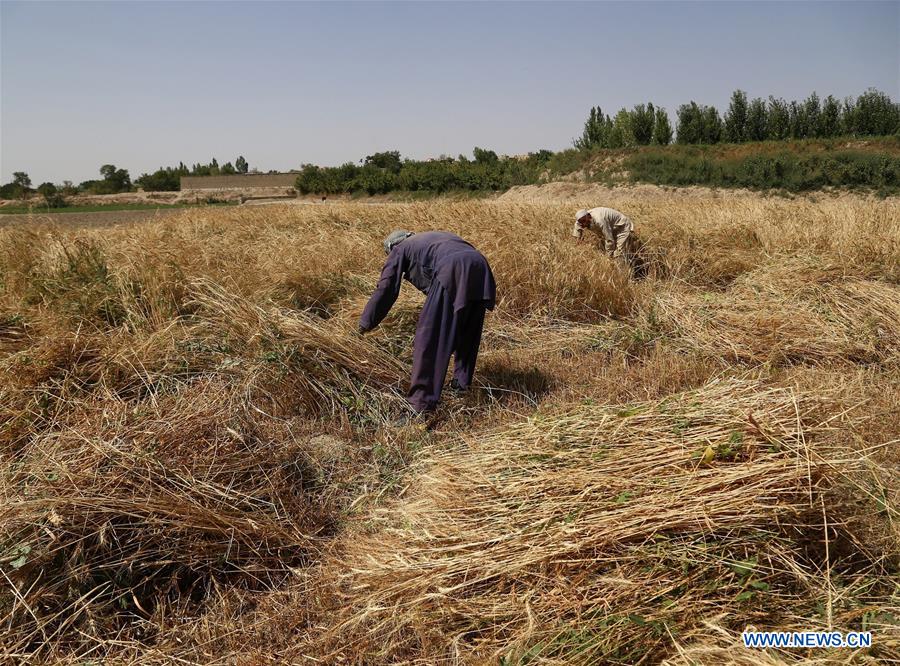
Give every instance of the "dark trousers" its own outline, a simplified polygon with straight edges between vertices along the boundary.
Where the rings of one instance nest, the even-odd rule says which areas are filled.
[[[461,389],[468,389],[472,382],[482,333],[486,308],[484,302],[474,302],[454,313],[451,295],[435,281],[430,288],[418,320],[414,341],[412,373],[408,399],[413,408],[419,412],[434,409],[439,401],[451,355],[454,355],[454,378]]]

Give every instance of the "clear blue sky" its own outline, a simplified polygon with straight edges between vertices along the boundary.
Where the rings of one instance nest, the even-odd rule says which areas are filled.
[[[415,158],[470,152],[475,144],[508,154],[569,147],[593,104],[609,112],[647,100],[666,107],[673,117],[676,105],[692,100],[725,108],[732,89],[740,87],[753,96],[857,95],[872,85],[900,99],[900,2],[427,3],[19,2],[1,0],[0,5],[0,178],[7,183],[13,171],[27,170],[33,182],[92,179],[103,162],[127,168],[133,176],[169,164],[232,160],[242,153],[254,168],[288,170],[306,162],[334,165],[389,148]]]

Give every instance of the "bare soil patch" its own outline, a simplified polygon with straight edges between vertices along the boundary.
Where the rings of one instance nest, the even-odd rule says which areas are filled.
[[[154,210],[130,210],[79,212],[8,215],[0,216],[0,227],[7,226],[42,224],[59,224],[75,227],[108,227],[122,224],[153,221],[176,214],[182,210],[177,208],[162,208]]]

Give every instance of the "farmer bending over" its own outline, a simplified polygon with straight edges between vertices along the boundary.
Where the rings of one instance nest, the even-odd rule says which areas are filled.
[[[633,222],[622,213],[613,209],[604,207],[597,207],[592,209],[582,209],[577,212],[575,218],[575,224],[572,235],[581,241],[585,229],[589,229],[601,237],[606,254],[617,261],[621,266],[631,266],[633,257]]]
[[[439,401],[451,354],[455,356],[452,389],[465,392],[470,386],[473,378],[486,310],[493,310],[496,298],[496,285],[487,259],[471,245],[452,233],[436,231],[416,234],[402,229],[391,233],[383,242],[387,257],[376,289],[363,311],[359,325],[360,334],[377,327],[387,314],[399,295],[402,279],[406,279],[426,295],[415,333],[411,383],[408,395],[409,402],[415,411],[421,413],[433,410]]]

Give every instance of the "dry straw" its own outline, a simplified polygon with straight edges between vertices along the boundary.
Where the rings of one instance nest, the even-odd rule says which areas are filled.
[[[340,204],[186,210],[145,224],[83,228],[71,223],[0,227],[0,622],[0,661],[142,663],[432,663],[653,663],[665,659],[740,664],[751,658],[704,623],[706,619],[733,633],[746,623],[777,627],[870,626],[884,638],[898,613],[889,535],[897,533],[896,423],[900,209],[896,200],[852,199],[775,201],[758,197],[645,199],[625,191],[604,202],[441,201],[390,205]],[[380,238],[396,227],[454,230],[487,254],[499,283],[499,306],[487,321],[478,391],[467,400],[450,401],[435,433],[388,425],[404,404],[411,340],[422,297],[408,287],[380,330],[360,338],[355,322],[381,267]],[[589,244],[574,244],[569,235],[573,209],[599,203],[616,206],[637,220],[648,266],[647,279],[633,283]],[[876,658],[897,658],[897,645],[882,637]],[[824,557],[823,502],[829,527],[829,558]]]
[[[819,266],[809,261],[791,259],[745,273],[724,292],[673,292],[656,299],[654,309],[664,329],[671,330],[685,349],[699,349],[728,362],[790,364],[832,362],[897,364],[900,347],[900,285],[883,280],[846,277],[840,270]]]
[[[366,662],[479,663],[506,659],[506,663],[633,663],[667,654],[674,636],[681,640],[701,630],[702,620],[731,608],[729,623],[791,624],[794,610],[824,595],[813,569],[791,541],[797,530],[817,529],[806,522],[830,463],[821,445],[840,424],[808,420],[805,396],[747,381],[714,381],[700,390],[629,408],[582,407],[558,414],[538,415],[519,425],[490,433],[435,456],[410,500],[389,510],[397,525],[372,538],[352,541],[335,575],[343,579],[340,615],[325,639],[334,659],[366,654]]]

